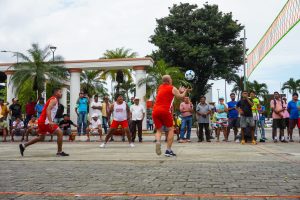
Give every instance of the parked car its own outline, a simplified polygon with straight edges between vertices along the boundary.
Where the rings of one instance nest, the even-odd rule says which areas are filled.
[[[266,120],[265,123],[265,127],[268,128],[272,128],[272,125],[273,121],[271,118],[270,120]]]

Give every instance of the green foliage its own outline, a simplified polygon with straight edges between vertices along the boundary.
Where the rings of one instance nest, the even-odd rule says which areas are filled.
[[[256,94],[256,96],[262,99],[263,98],[267,95],[269,94],[268,88],[266,84],[264,83],[258,83],[255,79],[253,82],[249,82],[249,90],[247,91],[254,91]]]
[[[284,82],[282,87],[281,89],[282,91],[286,89],[290,92],[288,93],[292,93],[291,94],[296,92],[300,92],[300,79],[296,80],[295,80],[292,78],[291,77],[288,81]]]
[[[25,112],[25,106],[30,99],[36,100],[37,98],[37,94],[36,92],[32,90],[32,83],[34,83],[30,80],[26,80],[23,84],[23,85],[20,90],[18,94],[19,103],[22,105],[22,112]]]
[[[132,93],[133,93],[133,96],[136,96],[136,86],[132,81],[128,80],[120,84],[120,90],[121,94],[123,94],[126,99],[126,101],[129,101],[129,94]]]
[[[96,94],[97,94],[101,97],[108,95],[108,92],[106,87],[103,86],[106,85],[106,82],[100,79],[100,72],[97,70],[83,70],[81,74],[81,90],[85,91],[88,95],[90,97],[91,97]]]
[[[28,56],[22,53],[17,53],[19,57],[23,62],[18,63],[13,66],[15,71],[12,77],[12,81],[13,81],[16,88],[17,95],[24,95],[29,97],[30,93],[22,94],[21,93],[28,90],[28,87],[31,87],[31,90],[37,92],[39,96],[45,89],[45,83],[48,82],[52,84],[58,84],[62,82],[67,79],[68,74],[67,69],[63,67],[61,63],[63,60],[61,56],[55,56],[55,62],[52,61],[51,53],[49,50],[49,46],[44,47],[46,48],[41,49],[38,44],[32,44],[32,48],[27,51]],[[29,85],[24,84],[25,82]]]
[[[109,69],[101,72],[100,78],[105,80],[109,77],[111,77],[112,80],[117,82],[116,91],[117,94],[121,93],[120,92],[120,86],[122,82],[126,81],[130,81],[132,82],[131,70],[127,69],[119,70],[113,70]],[[106,50],[106,51],[100,59],[102,58],[109,59],[128,58],[134,58],[138,55],[137,54],[136,52],[130,52],[133,50],[129,49],[125,49],[125,47],[121,47],[123,48],[117,48],[113,50]]]
[[[155,30],[155,34],[150,37],[150,42],[160,48],[152,54],[155,60],[163,58],[170,66],[180,66],[183,72],[190,69],[195,71],[196,77],[193,83],[193,100],[198,99],[200,95],[204,95],[211,85],[207,84],[208,80],[213,80],[223,78],[228,74],[235,73],[243,62],[243,44],[242,40],[238,39],[240,31],[244,28],[240,24],[233,20],[231,13],[224,13],[220,12],[217,5],[212,5],[204,4],[204,8],[198,8],[197,5],[191,5],[187,3],[182,3],[172,7],[168,16],[157,20],[157,26]]]
[[[4,87],[0,89],[0,99],[3,99],[5,103],[7,100],[7,89],[8,88]]]
[[[160,60],[152,67],[148,68],[147,73],[147,75],[145,79],[141,79],[138,83],[139,88],[142,84],[146,84],[146,98],[148,98],[152,97],[155,99],[155,94],[157,89],[160,84],[162,84],[162,76],[165,75],[169,75],[171,76],[173,81],[173,85],[177,87],[182,86],[186,86],[186,87],[190,86],[190,83],[186,81],[184,75],[181,71],[179,67],[175,67],[169,66],[167,64],[164,60]]]
[[[254,91],[259,98],[264,99],[265,95],[266,95],[269,93],[267,85],[264,83],[260,83],[255,80],[253,82],[247,81],[246,82],[247,91],[250,92],[250,91]],[[242,91],[244,91],[244,85],[243,83],[244,79],[243,75],[241,78],[240,76],[236,74],[232,74],[229,80],[227,81],[230,83],[234,83],[232,91],[238,95],[238,100],[241,96]]]

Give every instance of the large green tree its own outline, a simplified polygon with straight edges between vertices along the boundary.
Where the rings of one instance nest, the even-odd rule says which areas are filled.
[[[282,87],[281,89],[282,91],[286,89],[290,92],[288,93],[294,93],[300,91],[300,79],[296,80],[294,78],[290,78],[288,81],[284,82]]]
[[[217,5],[212,5],[204,4],[203,8],[198,8],[197,5],[191,5],[187,3],[181,3],[170,8],[168,16],[157,20],[157,26],[154,34],[150,38],[150,42],[157,46],[158,50],[153,53],[154,59],[163,59],[171,66],[180,66],[184,71],[190,69],[194,70],[196,74],[196,78],[193,82],[193,93],[194,99],[204,94],[211,85],[207,84],[209,80],[213,80],[221,78],[225,78],[227,74],[235,73],[243,62],[243,42],[239,37],[240,31],[244,28],[235,20],[233,20],[231,13],[224,13],[220,12]]]
[[[45,84],[55,85],[59,85],[67,79],[68,74],[67,69],[63,67],[62,63],[63,59],[61,56],[55,56],[53,63],[52,56],[49,46],[43,47],[45,48],[40,48],[39,45],[34,43],[28,51],[27,50],[28,56],[22,53],[18,53],[18,57],[23,61],[13,65],[15,72],[12,77],[12,80],[16,88],[16,92],[19,93],[26,91],[28,91],[28,88],[36,92],[40,97],[45,88]],[[28,94],[28,98],[32,95]],[[27,95],[25,94],[19,94],[22,95]]]

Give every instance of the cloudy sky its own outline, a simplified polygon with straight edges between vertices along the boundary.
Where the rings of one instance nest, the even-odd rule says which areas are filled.
[[[181,1],[175,0],[80,0],[0,0],[0,50],[7,50],[24,52],[30,47],[31,43],[36,42],[43,46],[50,44],[58,47],[55,53],[63,56],[66,60],[97,59],[108,49],[123,47],[129,48],[138,53],[141,58],[150,53],[156,48],[148,42],[149,38],[156,26],[156,19],[168,15],[168,8],[175,3],[188,2],[201,6],[207,1],[199,0]],[[254,80],[267,83],[271,92],[279,89],[281,84],[291,77],[299,79],[300,75],[299,64],[300,66],[299,46],[300,24],[291,31],[265,59],[251,76],[250,80]],[[217,0],[206,0],[210,3],[219,5],[221,12],[232,12],[235,19],[247,27],[247,47],[251,50],[263,35],[286,2],[286,0]],[[224,81],[214,81],[213,92],[213,98],[217,99],[216,91],[220,88],[220,95],[224,96]],[[14,62],[15,58],[7,53],[0,53],[0,62]]]

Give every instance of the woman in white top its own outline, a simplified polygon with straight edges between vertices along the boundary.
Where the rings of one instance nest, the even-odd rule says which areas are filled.
[[[109,114],[110,116],[113,112],[113,120],[110,126],[110,128],[107,135],[105,139],[105,142],[100,145],[100,148],[104,148],[106,145],[106,144],[110,138],[119,126],[121,126],[124,130],[127,136],[130,146],[130,147],[134,147],[134,145],[131,141],[131,137],[128,124],[128,119],[130,119],[130,110],[127,104],[123,99],[122,95],[119,95],[117,98],[116,102],[111,105]]]

